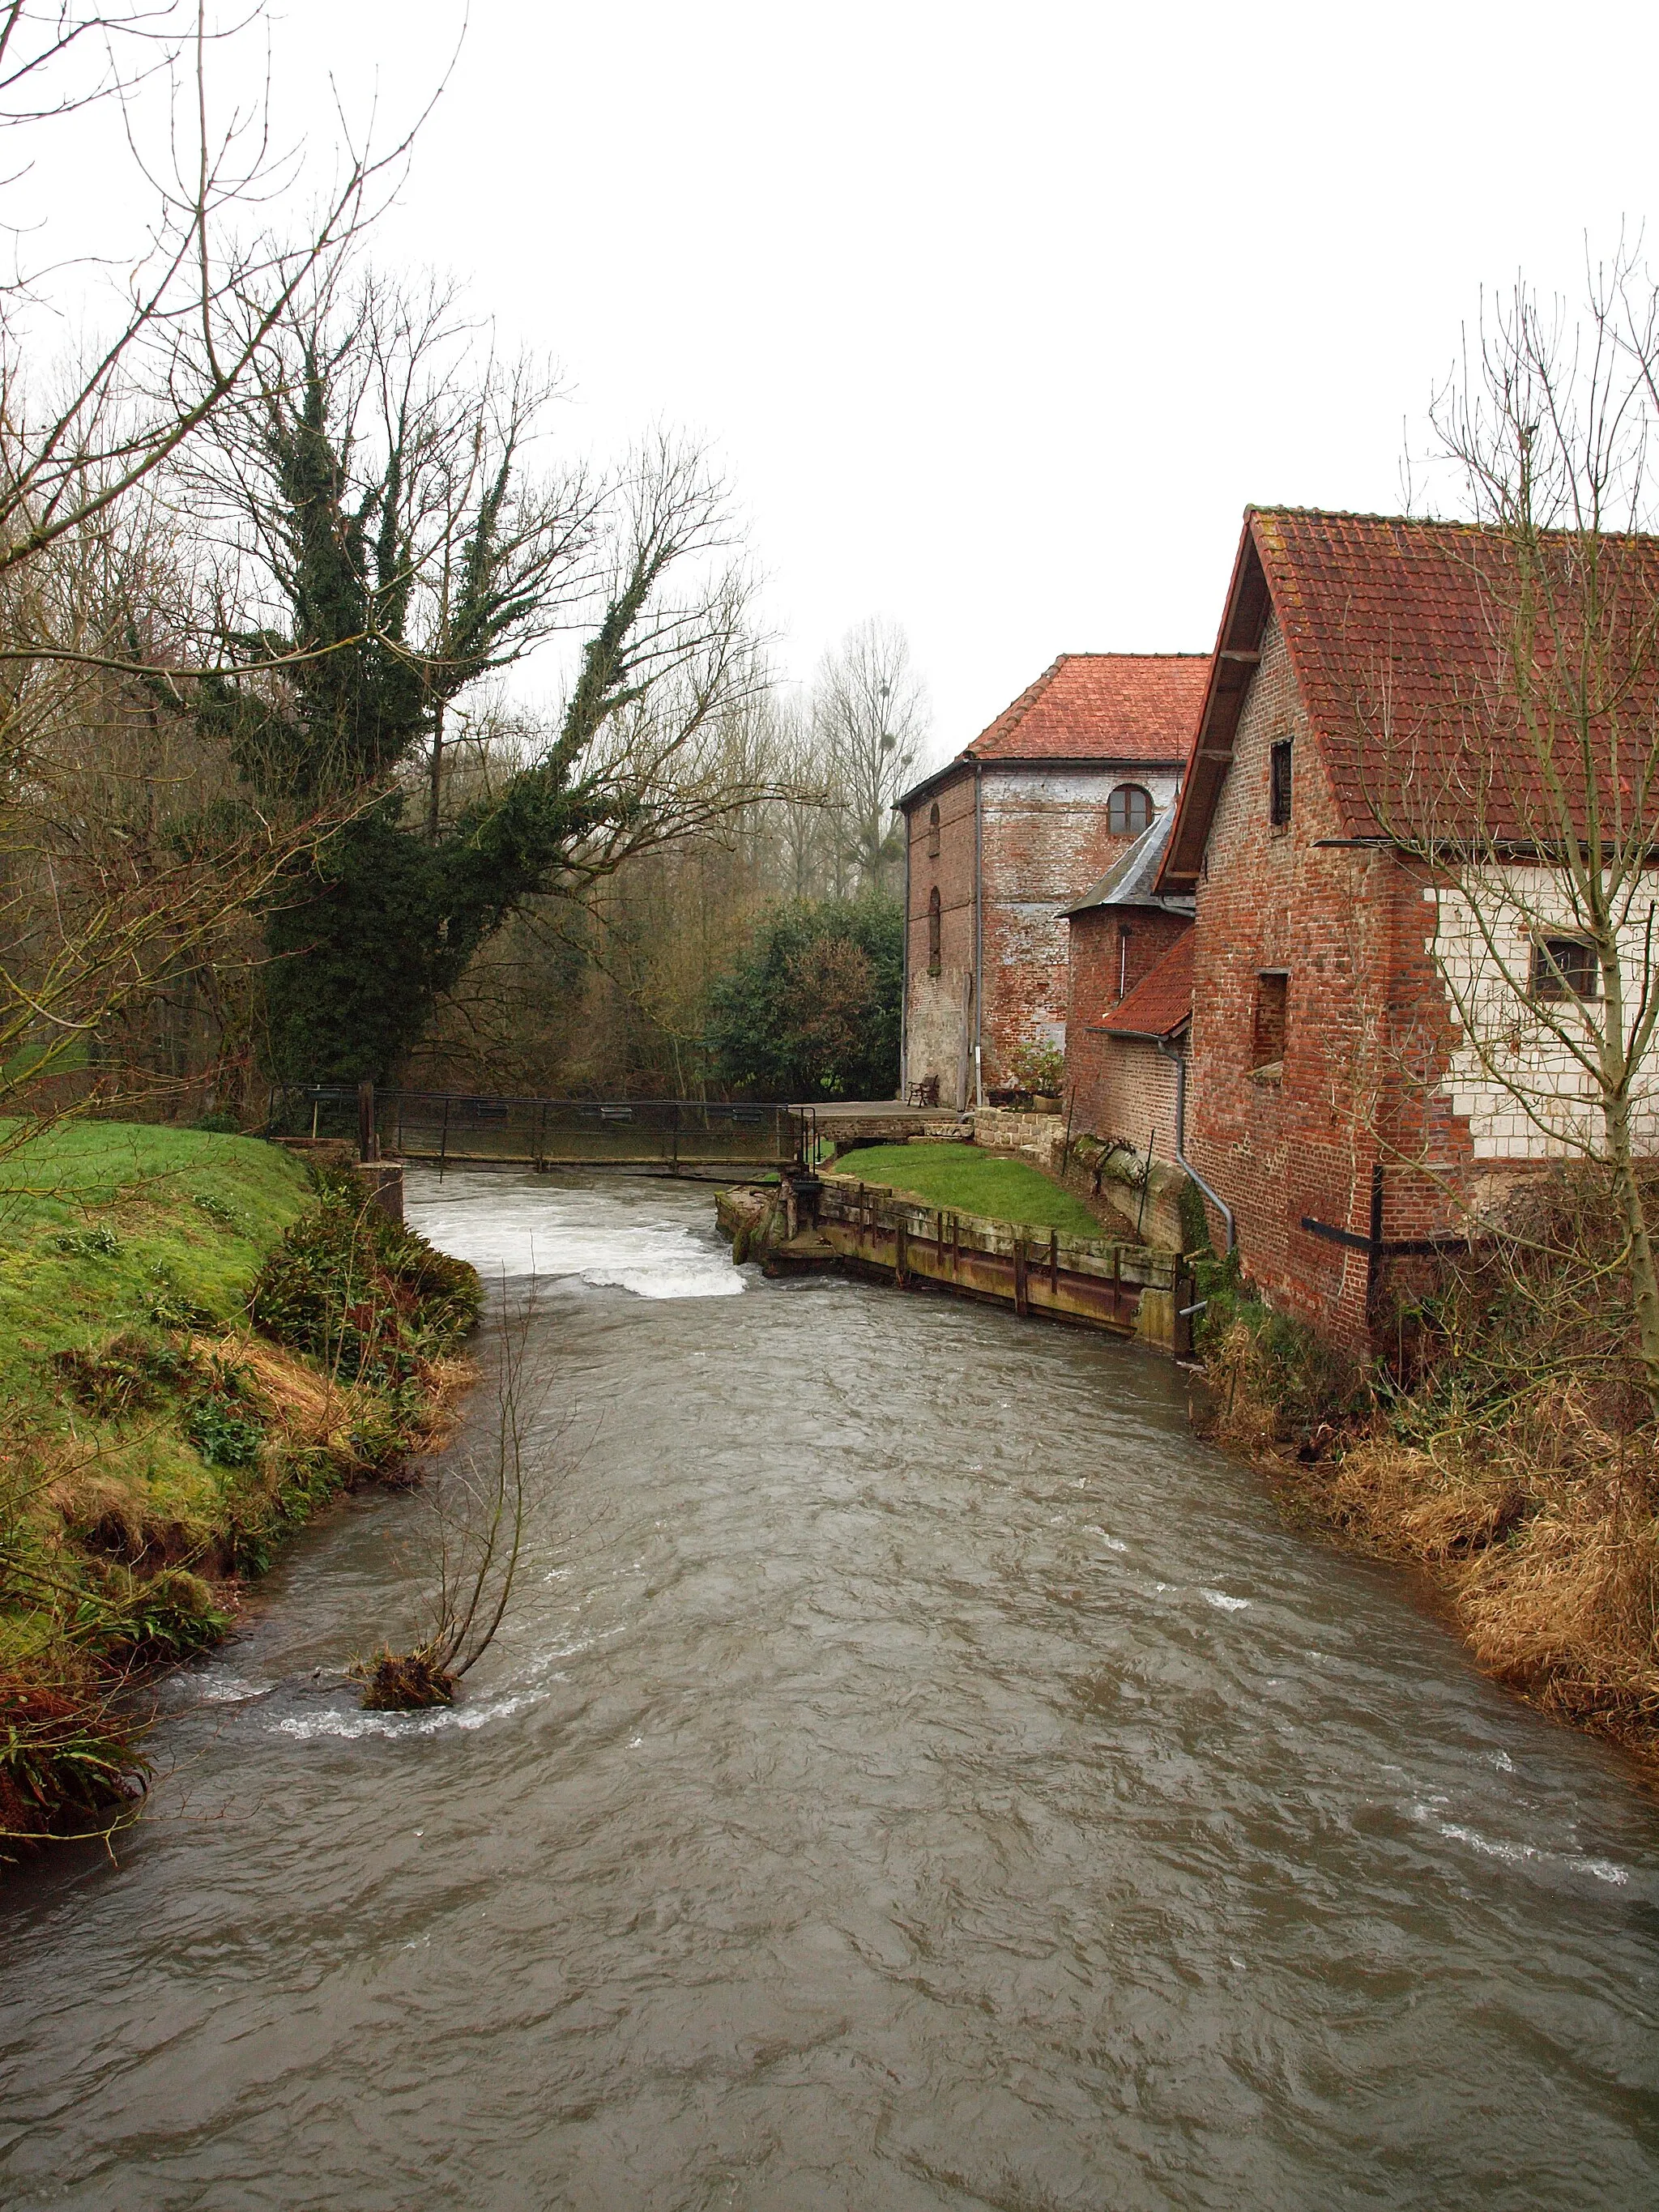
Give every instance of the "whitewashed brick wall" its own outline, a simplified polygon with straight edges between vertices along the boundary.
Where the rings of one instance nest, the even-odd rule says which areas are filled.
[[[1596,1081],[1576,1060],[1525,994],[1534,939],[1539,934],[1574,934],[1570,908],[1555,872],[1536,867],[1482,871],[1475,903],[1459,890],[1424,890],[1433,915],[1425,941],[1446,980],[1455,1027],[1469,1017],[1464,1042],[1452,1054],[1447,1084],[1455,1114],[1467,1117],[1476,1158],[1497,1161],[1567,1157],[1601,1142],[1601,1115]],[[1638,1094],[1635,1133],[1644,1152],[1659,1154],[1659,1058],[1651,1054]],[[1623,962],[1627,1016],[1642,994],[1648,957],[1659,968],[1659,932],[1649,954],[1641,927],[1631,927]],[[1549,1015],[1589,1038],[1606,1015],[1599,999],[1581,1009],[1571,1000],[1550,1002]],[[1511,1083],[1534,1110],[1528,1115],[1513,1095]],[[1486,920],[1484,932],[1474,919],[1477,906]]]

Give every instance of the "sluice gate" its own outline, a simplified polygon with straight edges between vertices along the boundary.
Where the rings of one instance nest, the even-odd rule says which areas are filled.
[[[926,1205],[830,1172],[818,1180],[811,1231],[772,1249],[766,1263],[769,1272],[787,1273],[828,1265],[908,1286],[924,1285],[1010,1307],[1018,1314],[1050,1318],[1131,1337],[1176,1358],[1191,1356],[1192,1279],[1178,1255],[1105,1238],[1079,1238]],[[795,1250],[813,1255],[795,1262]]]

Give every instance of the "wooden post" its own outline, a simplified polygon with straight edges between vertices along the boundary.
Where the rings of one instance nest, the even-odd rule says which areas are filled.
[[[379,1157],[378,1141],[375,1126],[374,1087],[372,1082],[365,1081],[358,1085],[357,1091],[360,1162],[371,1162]]]
[[[1051,1231],[1049,1243],[1049,1285],[1051,1296],[1058,1296],[1058,1274],[1057,1231]]]
[[[1014,1278],[1016,1313],[1022,1316],[1029,1313],[1028,1283],[1028,1259],[1025,1242],[1023,1237],[1016,1237],[1014,1243]]]
[[[902,1222],[896,1225],[895,1279],[897,1287],[904,1288],[906,1279],[907,1244],[906,1230]]]

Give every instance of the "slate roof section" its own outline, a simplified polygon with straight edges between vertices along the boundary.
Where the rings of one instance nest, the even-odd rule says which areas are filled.
[[[1347,836],[1358,839],[1489,839],[1518,845],[1547,840],[1554,826],[1533,758],[1521,740],[1511,659],[1516,586],[1510,546],[1500,534],[1469,525],[1288,508],[1249,508],[1162,884],[1167,891],[1192,888],[1268,611],[1275,611]],[[1597,641],[1613,693],[1636,675],[1636,696],[1620,702],[1626,728],[1654,714],[1659,683],[1650,628],[1659,598],[1659,538],[1632,537],[1600,541],[1607,619]],[[1558,608],[1575,605],[1576,541],[1565,532],[1542,541]],[[1582,807],[1583,779],[1574,778],[1569,739],[1559,763]],[[1549,695],[1549,647],[1534,661],[1540,696]],[[1611,726],[1598,736],[1602,759],[1611,761]]]
[[[1190,917],[1196,912],[1193,897],[1158,894],[1155,886],[1175,818],[1173,806],[1155,817],[1149,828],[1117,860],[1110,869],[1073,906],[1061,911],[1062,919],[1100,908],[1150,908]]]
[[[1203,702],[1210,663],[1206,654],[1062,653],[971,743],[942,768],[930,773],[897,801],[904,808],[967,763],[1000,764],[1110,763],[1124,766],[1176,767],[1185,761]]]
[[[1097,1026],[1111,1034],[1132,1039],[1170,1039],[1190,1021],[1194,986],[1194,931],[1186,931],[1109,1014]]]

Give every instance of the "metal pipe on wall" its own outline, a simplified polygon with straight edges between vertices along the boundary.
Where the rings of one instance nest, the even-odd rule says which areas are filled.
[[[1205,1179],[1186,1155],[1184,1137],[1187,1065],[1185,1055],[1177,1049],[1172,1052],[1162,1037],[1155,1040],[1160,1054],[1175,1062],[1176,1087],[1175,1158],[1207,1200],[1216,1206],[1225,1222],[1229,1253],[1237,1247],[1237,1233],[1233,1211]]]
[[[983,1107],[982,1030],[983,981],[982,787],[982,767],[975,762],[975,860],[974,879],[975,923],[974,1061],[975,1106]]]
[[[909,1097],[908,1030],[911,948],[911,847],[913,830],[910,812],[905,809],[901,816],[904,824],[903,921],[898,1098],[902,1103]]]

